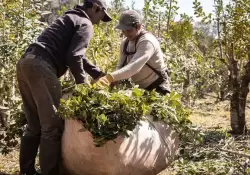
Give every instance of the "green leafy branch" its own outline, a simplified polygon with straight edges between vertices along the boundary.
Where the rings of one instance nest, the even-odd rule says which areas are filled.
[[[167,123],[179,133],[181,138],[186,141],[190,139],[197,139],[198,133],[196,129],[192,127],[192,124],[188,118],[190,113],[182,107],[180,100],[180,95],[174,92],[168,95],[163,96],[154,91],[151,92],[140,89],[136,87],[128,90],[114,89],[112,91],[109,89],[101,89],[95,86],[78,85],[73,89],[72,96],[66,100],[61,98],[61,103],[57,113],[64,119],[75,119],[81,121],[86,129],[91,132],[96,146],[101,146],[109,140],[113,140],[120,135],[127,135],[127,131],[132,131],[138,123],[139,121],[144,120],[146,115],[150,115],[154,117],[154,120],[162,121]]]

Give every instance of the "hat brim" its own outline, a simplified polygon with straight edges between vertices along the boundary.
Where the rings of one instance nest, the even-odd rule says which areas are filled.
[[[112,18],[111,17],[106,10],[104,10],[105,14],[104,18],[101,20],[104,22],[108,22],[112,21]]]
[[[134,27],[122,24],[118,24],[115,28],[121,30],[128,30],[133,28]]]

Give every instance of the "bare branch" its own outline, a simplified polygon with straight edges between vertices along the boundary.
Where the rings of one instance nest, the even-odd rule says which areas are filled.
[[[248,154],[242,153],[244,152],[239,152],[225,149],[219,149],[222,151],[234,154],[238,155],[242,157],[250,158],[250,155]]]

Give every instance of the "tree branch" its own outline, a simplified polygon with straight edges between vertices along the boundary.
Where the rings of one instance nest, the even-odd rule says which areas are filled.
[[[221,148],[220,150],[224,152],[230,153],[238,155],[242,157],[250,158],[250,155],[248,154],[247,154],[240,152],[230,150],[224,149]]]
[[[170,24],[171,13],[172,7],[172,0],[170,0],[170,4],[169,7],[170,5],[168,13],[167,26],[167,34],[169,32]]]

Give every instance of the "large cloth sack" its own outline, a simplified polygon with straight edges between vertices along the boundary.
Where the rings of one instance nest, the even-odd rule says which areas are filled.
[[[152,122],[152,117],[147,116],[148,120],[141,121],[132,132],[128,131],[129,137],[120,136],[113,141],[108,141],[103,147],[95,147],[93,141],[92,134],[88,131],[83,131],[83,127],[81,123],[75,120],[65,120],[65,129],[62,140],[62,163],[66,175],[156,175],[167,167],[175,157],[179,144],[178,135],[167,125],[160,122]]]

